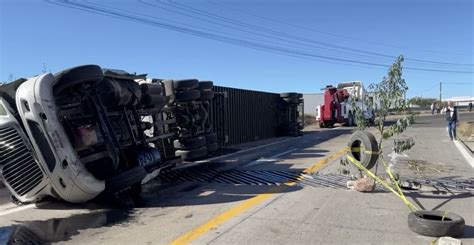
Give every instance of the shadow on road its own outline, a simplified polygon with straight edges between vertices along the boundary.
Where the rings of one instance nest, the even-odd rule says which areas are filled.
[[[77,235],[79,230],[129,224],[134,221],[134,215],[142,208],[159,208],[204,205],[237,202],[247,200],[260,194],[269,193],[286,193],[301,190],[303,185],[288,185],[284,183],[297,182],[303,169],[295,169],[293,165],[280,162],[269,162],[268,171],[262,170],[247,171],[238,169],[249,162],[266,156],[264,151],[256,149],[241,154],[237,153],[230,157],[221,159],[217,161],[180,169],[188,179],[164,179],[160,177],[143,186],[143,190],[139,197],[134,199],[134,207],[129,209],[117,208],[111,199],[109,203],[100,203],[93,201],[80,204],[72,204],[59,201],[52,201],[39,205],[38,209],[55,210],[88,210],[93,213],[76,215],[66,218],[58,218],[42,221],[17,222],[17,225],[0,228],[0,244],[6,243],[13,237],[21,238],[34,243],[49,243],[69,240],[72,236]],[[317,134],[308,133],[302,137],[296,138],[294,142],[289,141],[271,146],[271,154],[287,151],[289,147],[296,147],[302,149],[316,146],[326,141],[345,134],[352,134],[352,129],[341,128],[343,129],[322,131]],[[307,149],[293,155],[289,155],[284,159],[292,159],[322,157],[329,150],[321,149]],[[328,185],[333,183],[327,180],[308,180],[306,185],[322,183]],[[222,152],[236,153],[236,148],[222,149]],[[169,176],[181,174],[168,172]]]

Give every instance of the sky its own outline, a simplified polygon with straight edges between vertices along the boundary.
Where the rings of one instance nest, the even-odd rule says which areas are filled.
[[[97,64],[103,67],[149,74],[149,77],[171,79],[196,78],[202,80],[211,80],[218,85],[272,92],[294,91],[304,93],[318,93],[327,85],[345,81],[360,80],[367,84],[378,82],[387,74],[388,68],[400,54],[405,57],[403,76],[409,87],[407,98],[418,96],[438,98],[441,82],[443,98],[458,96],[474,96],[473,21],[474,5],[472,0],[280,0],[130,0],[85,1],[38,0],[0,0],[0,81],[9,81],[15,78],[35,76],[45,71],[55,73],[70,67],[86,64]]]

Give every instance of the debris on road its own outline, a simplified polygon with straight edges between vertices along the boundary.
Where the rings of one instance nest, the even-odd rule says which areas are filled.
[[[347,183],[347,187],[352,190],[355,190],[361,192],[371,192],[375,190],[375,181],[371,178],[368,177],[364,175],[363,177],[358,179],[354,181],[348,181]]]
[[[446,236],[457,237],[462,235],[464,231],[465,226],[465,222],[463,218],[457,214],[445,211],[429,210],[418,210],[410,213],[408,217],[408,225],[411,230],[419,234],[427,236],[436,237],[442,237]]]

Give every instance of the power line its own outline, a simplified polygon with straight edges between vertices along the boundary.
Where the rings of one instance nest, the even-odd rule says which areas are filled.
[[[188,9],[188,10],[196,13],[200,13],[211,18],[216,18],[231,22],[236,23],[244,27],[251,28],[259,29],[259,30],[277,35],[283,36],[306,42],[319,44],[325,46],[327,46],[343,50],[361,53],[366,54],[393,59],[397,58],[396,56],[384,54],[368,51],[346,47],[332,44],[324,42],[314,40],[285,33],[267,28],[261,27],[251,24],[236,20],[220,15],[199,9],[192,7],[188,5],[174,2],[171,0],[169,2],[173,4],[178,7],[181,6],[181,9]],[[418,59],[409,58],[405,58],[406,61],[410,61],[431,64],[447,65],[464,66],[474,66],[474,64],[469,64],[455,63],[434,61]],[[156,0],[161,3],[163,3],[159,0]]]
[[[270,22],[277,23],[285,25],[303,30],[321,34],[334,37],[341,38],[373,44],[383,46],[395,48],[408,49],[407,47],[399,46],[385,43],[375,42],[368,40],[364,40],[343,35],[326,32],[304,26],[298,25],[280,20],[281,19],[272,18],[265,16],[259,15],[245,11],[241,9],[228,7],[223,4],[216,1],[208,0],[206,1],[220,8],[225,10],[225,9],[244,14],[250,16],[265,20]],[[423,50],[417,49],[418,52],[440,54],[461,55],[465,55],[462,53],[449,53],[430,50]]]
[[[107,16],[126,20],[154,26],[157,27],[206,38],[243,47],[245,47],[272,53],[282,54],[288,56],[302,58],[308,58],[316,60],[334,61],[339,62],[367,65],[375,67],[389,67],[389,65],[371,62],[342,58],[338,58],[307,52],[300,50],[290,49],[283,46],[273,45],[241,38],[236,38],[204,31],[200,31],[195,29],[180,26],[167,22],[161,21],[157,21],[157,18],[152,18],[148,17],[144,18],[142,13],[134,13],[126,10],[116,11],[101,7],[97,7],[97,5],[65,0],[47,0],[46,2],[61,6],[94,13]],[[406,69],[425,71],[460,73],[472,73],[472,71],[450,70],[432,69],[413,67],[406,67]]]
[[[474,83],[455,83],[457,82],[452,83],[454,82],[450,83],[444,82],[444,84],[457,85],[469,85],[474,86]]]

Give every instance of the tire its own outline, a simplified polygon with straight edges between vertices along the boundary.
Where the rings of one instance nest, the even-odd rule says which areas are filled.
[[[145,83],[140,85],[142,93],[145,94],[162,94],[163,91],[163,87],[158,83]]]
[[[214,92],[210,90],[203,90],[205,91],[201,91],[201,96],[199,100],[210,100],[214,98]]]
[[[326,127],[325,123],[320,122],[319,125],[320,128],[326,128]]]
[[[175,100],[178,102],[183,102],[187,101],[196,100],[200,98],[201,94],[199,90],[187,90],[185,91],[176,92],[175,95]]]
[[[350,148],[349,155],[360,162],[365,168],[370,169],[374,167],[378,159],[378,153],[379,151],[377,142],[374,136],[370,133],[366,131],[357,131],[352,134],[349,142],[348,147]]]
[[[184,139],[174,140],[173,143],[174,148],[180,150],[186,150],[194,148],[198,148],[206,145],[206,138],[202,136],[198,137],[197,137],[186,139]]]
[[[209,134],[208,134],[204,137],[206,137],[206,141],[209,145],[209,143],[217,142],[218,140],[217,134],[215,133],[211,133]]]
[[[149,105],[164,105],[166,100],[164,96],[157,94],[144,94],[142,97],[141,102],[142,104]]]
[[[175,155],[176,157],[180,157],[184,160],[193,160],[204,157],[205,156],[208,154],[206,146],[195,149],[189,150],[179,150],[175,151]]]
[[[55,75],[56,83],[53,88],[54,94],[58,94],[67,88],[83,83],[87,82],[95,85],[103,80],[104,76],[103,70],[100,66],[96,65],[83,65],[85,66],[80,66],[67,69],[56,74]]]
[[[193,89],[198,88],[199,84],[198,80],[194,79],[187,79],[183,80],[173,80],[173,88],[176,90],[189,90]]]
[[[304,126],[302,124],[298,124],[298,130],[300,131],[304,129]]]
[[[299,99],[296,97],[290,97],[286,98],[283,98],[284,101],[291,104],[297,104],[299,103]]]
[[[113,177],[106,180],[105,181],[105,188],[104,192],[111,193],[112,193],[116,192],[133,185],[139,183],[146,177],[147,173],[144,167],[140,166],[138,166],[131,169],[121,173]]]
[[[218,146],[217,142],[212,142],[214,143],[211,143],[206,146],[207,148],[208,153],[214,152],[218,150]]]
[[[299,94],[295,92],[288,92],[286,93],[281,93],[280,96],[282,98],[298,98]]]
[[[200,81],[198,86],[199,90],[212,90],[213,88],[213,82],[211,81]]]
[[[444,211],[422,210],[420,211],[411,212],[408,216],[408,225],[411,230],[419,234],[427,236],[436,237],[450,236],[451,237],[458,237],[462,235],[465,226],[465,222],[463,218],[456,214],[447,212],[446,216]],[[445,216],[445,221],[440,221],[444,214]]]

